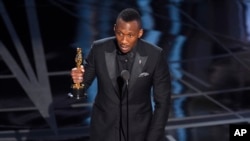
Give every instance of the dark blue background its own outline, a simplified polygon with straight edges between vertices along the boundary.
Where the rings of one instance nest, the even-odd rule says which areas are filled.
[[[5,141],[9,139],[15,140],[42,141],[59,141],[88,140],[88,128],[92,104],[96,90],[96,81],[88,91],[89,99],[78,101],[67,97],[72,82],[69,74],[71,68],[75,66],[74,59],[77,47],[82,47],[85,58],[94,40],[114,35],[113,28],[117,14],[124,8],[131,7],[138,9],[142,16],[144,34],[142,38],[163,48],[166,53],[166,59],[169,63],[172,79],[172,101],[170,117],[166,130],[166,140],[171,141],[214,141],[229,140],[229,124],[238,123],[249,121],[250,113],[249,93],[250,79],[249,75],[250,67],[250,35],[250,2],[246,0],[126,0],[122,1],[112,0],[0,0],[0,140]]]

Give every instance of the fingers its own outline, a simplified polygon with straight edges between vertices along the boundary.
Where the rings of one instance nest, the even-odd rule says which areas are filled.
[[[83,76],[73,75],[72,74],[72,79],[74,83],[82,83],[83,81]]]
[[[77,83],[82,83],[83,81],[82,77],[77,78],[75,77],[71,79],[74,81],[72,82]]]
[[[82,64],[80,68],[75,68],[77,67],[71,69],[73,70],[70,71],[75,71],[73,72],[78,71],[83,73],[85,71],[83,66]]]
[[[82,83],[83,82],[84,68],[82,65],[81,68],[73,68],[71,71],[71,76],[74,83]]]

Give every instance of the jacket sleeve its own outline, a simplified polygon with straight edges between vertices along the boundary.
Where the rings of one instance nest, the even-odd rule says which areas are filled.
[[[95,66],[95,49],[94,45],[92,45],[89,53],[84,63],[84,70],[85,68],[84,77],[84,84],[86,89],[88,89],[92,83],[96,75]]]
[[[165,137],[165,128],[168,118],[171,102],[171,80],[166,58],[164,55],[163,51],[161,51],[161,55],[159,55],[156,65],[156,67],[153,76],[153,88],[154,108],[153,116],[150,125],[146,139],[146,141],[163,141]]]

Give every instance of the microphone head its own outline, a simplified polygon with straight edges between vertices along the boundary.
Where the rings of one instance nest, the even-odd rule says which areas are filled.
[[[122,70],[121,75],[121,76],[125,81],[129,81],[128,80],[130,76],[130,74],[128,70]]]

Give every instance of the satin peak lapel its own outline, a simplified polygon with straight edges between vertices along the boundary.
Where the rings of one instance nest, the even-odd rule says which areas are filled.
[[[116,63],[116,52],[115,50],[112,52],[105,52],[105,59],[108,73],[114,87],[114,90],[115,88],[117,95],[119,91],[118,90],[117,80],[115,79],[117,79],[116,76],[116,66],[117,68]]]

